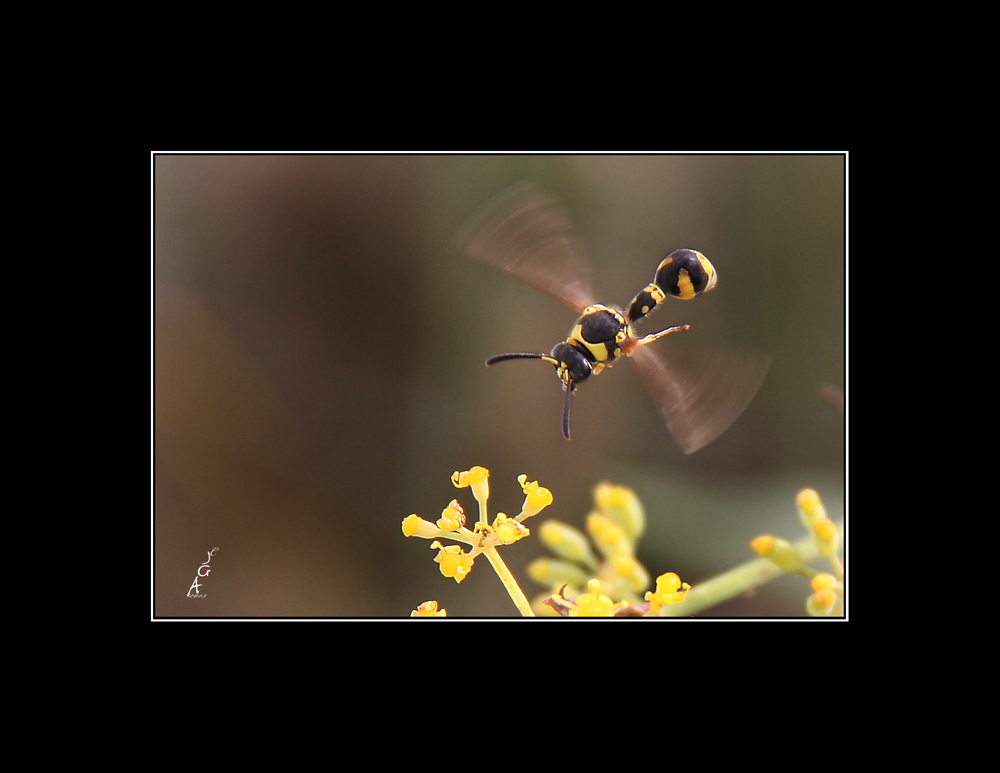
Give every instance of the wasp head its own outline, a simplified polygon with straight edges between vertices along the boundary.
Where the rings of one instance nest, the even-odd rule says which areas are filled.
[[[562,342],[553,347],[550,357],[545,358],[556,366],[558,377],[564,382],[564,387],[571,392],[580,383],[588,379],[593,373],[593,365],[590,359],[573,345],[567,342]]]
[[[590,377],[594,371],[594,365],[588,357],[569,342],[562,342],[554,346],[550,354],[519,352],[496,355],[486,360],[486,365],[490,366],[499,361],[514,359],[540,359],[556,367],[557,374],[563,383],[565,395],[562,423],[562,431],[565,438],[570,439],[569,421],[571,396],[577,385]]]

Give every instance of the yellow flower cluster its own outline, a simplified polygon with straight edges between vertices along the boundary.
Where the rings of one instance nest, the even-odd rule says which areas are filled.
[[[527,568],[535,583],[551,588],[550,593],[536,599],[535,608],[541,613],[568,616],[639,616],[658,613],[663,606],[681,602],[690,587],[671,572],[657,579],[657,593],[642,593],[650,584],[650,574],[635,555],[636,545],[645,528],[645,511],[636,493],[627,487],[601,483],[594,490],[595,509],[586,518],[586,534],[567,524],[551,519],[542,524],[539,533],[542,541],[556,556],[536,559]],[[676,578],[676,586],[669,585],[668,577]]]
[[[800,519],[810,535],[817,552],[828,559],[832,565],[835,574],[821,574],[807,566],[799,549],[789,541],[770,535],[761,535],[750,542],[751,546],[759,556],[766,558],[786,572],[802,574],[809,578],[813,592],[806,600],[806,611],[813,616],[840,616],[844,615],[843,598],[843,565],[838,554],[840,543],[839,531],[828,515],[816,490],[806,488],[795,497]]]
[[[470,488],[479,506],[479,518],[471,528],[467,528],[465,511],[456,499],[446,505],[435,525],[413,513],[401,522],[404,536],[432,539],[431,548],[438,551],[434,560],[438,563],[442,575],[461,583],[472,569],[475,559],[480,555],[486,556],[522,614],[533,615],[529,604],[498,553],[497,547],[512,544],[529,535],[530,531],[522,522],[528,518],[539,513],[553,501],[551,492],[536,482],[528,482],[525,474],[517,478],[524,494],[524,500],[519,514],[512,517],[500,512],[491,522],[488,515],[489,485],[489,470],[476,466],[464,472],[457,471],[450,477],[455,488]],[[442,537],[471,546],[469,550],[464,550],[458,545],[446,545],[441,542]],[[426,617],[422,610],[433,602],[427,602],[415,611]]]
[[[536,611],[569,617],[656,616],[665,607],[682,603],[691,587],[671,571],[656,578],[656,591],[647,591],[651,576],[635,555],[637,541],[645,529],[645,510],[633,490],[604,482],[594,490],[594,509],[586,518],[586,534],[556,519],[544,522],[539,531],[542,540],[556,556],[538,559],[529,566],[530,576],[551,590],[538,599],[534,608],[526,599],[496,549],[516,542],[531,534],[523,522],[553,504],[552,492],[521,474],[517,479],[525,496],[519,513],[512,517],[500,512],[490,521],[488,510],[490,472],[481,466],[450,476],[455,488],[470,488],[479,506],[479,518],[469,528],[464,508],[453,498],[434,524],[413,513],[401,521],[404,536],[429,539],[442,575],[461,583],[469,574],[478,556],[485,556],[501,580],[521,614],[533,617]],[[427,601],[410,614],[414,617],[444,617],[447,612],[438,609],[437,601]],[[442,538],[470,546],[466,551],[458,544],[444,544]]]

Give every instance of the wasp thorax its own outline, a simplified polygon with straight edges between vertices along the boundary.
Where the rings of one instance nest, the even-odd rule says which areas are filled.
[[[621,344],[631,336],[631,328],[622,313],[614,309],[601,305],[595,305],[586,308],[574,327],[567,342],[573,344],[580,350],[585,352],[593,362],[610,364],[621,352]]]
[[[607,343],[611,344],[622,341],[628,324],[620,312],[602,305],[594,305],[586,308],[578,323],[582,339],[589,343]]]

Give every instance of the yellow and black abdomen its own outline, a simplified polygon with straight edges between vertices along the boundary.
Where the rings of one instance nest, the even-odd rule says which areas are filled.
[[[654,276],[654,281],[636,295],[629,307],[628,320],[634,322],[648,314],[668,296],[688,300],[694,298],[699,293],[713,289],[717,281],[717,273],[711,262],[699,252],[687,249],[679,249],[667,256],[659,265]]]

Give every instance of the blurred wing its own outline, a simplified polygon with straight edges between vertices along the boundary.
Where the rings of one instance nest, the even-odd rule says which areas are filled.
[[[558,200],[542,192],[533,183],[522,181],[494,196],[469,217],[452,239],[452,249],[491,264],[562,301],[578,311],[593,303],[589,266],[583,244],[573,231],[572,221]]]
[[[681,367],[669,362],[649,344],[634,349],[629,357],[665,419],[668,429],[683,452],[690,454],[702,448],[719,436],[740,416],[762,384],[770,363],[769,357],[750,352],[713,351],[706,354],[704,361]]]

